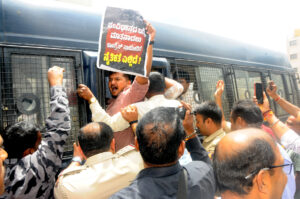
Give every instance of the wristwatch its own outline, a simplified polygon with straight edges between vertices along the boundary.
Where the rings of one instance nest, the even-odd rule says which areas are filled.
[[[96,102],[96,98],[94,97],[93,97],[89,100],[89,104],[93,104],[92,103]]]
[[[82,164],[82,161],[80,157],[78,156],[76,156],[72,158],[72,162],[79,162],[77,163]]]

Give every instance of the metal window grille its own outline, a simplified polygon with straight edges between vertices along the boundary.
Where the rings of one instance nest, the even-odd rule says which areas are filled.
[[[201,91],[203,100],[209,100],[214,101],[214,94],[216,90],[216,85],[219,79],[224,81],[222,66],[222,65],[215,64],[209,63],[201,63],[199,67],[198,66],[196,72],[198,79],[198,86],[200,87],[197,89]],[[231,97],[233,100],[233,96],[229,96],[229,94],[226,89],[226,85],[222,96],[222,104],[225,118],[229,121],[230,112],[229,101],[228,97]]]
[[[33,50],[28,51],[25,49],[20,50],[18,49],[4,49],[3,57],[2,58],[3,62],[1,68],[1,105],[2,111],[1,118],[1,124],[3,128],[11,124],[21,121],[29,121],[35,123],[40,127],[44,127],[46,118],[50,115],[50,90],[47,76],[47,72],[49,68],[56,65],[65,68],[63,84],[66,89],[69,103],[72,126],[71,131],[64,149],[65,154],[71,155],[73,150],[73,143],[82,122],[79,112],[78,98],[76,94],[77,83],[80,82],[81,72],[76,66],[75,57],[65,56],[63,52],[54,54],[48,51]]]
[[[287,100],[288,100],[284,87],[284,84],[282,76],[279,74],[271,74],[271,76],[272,80],[276,83],[277,87],[277,93],[283,98]],[[287,114],[276,102],[275,104],[276,108],[277,112],[276,113],[278,117],[279,115],[279,117]]]
[[[195,65],[183,64],[171,64],[171,69],[173,74],[179,71],[184,71],[186,72],[181,74],[187,73],[190,79],[190,84],[184,100],[190,104],[191,104],[193,109],[204,101],[210,100],[214,100],[214,93],[216,89],[216,85],[218,80],[223,80],[224,82],[222,67],[224,66],[222,65],[211,63],[200,63],[195,63]],[[230,108],[228,98],[228,94],[225,88],[222,98],[222,104],[224,112],[226,119],[229,119],[230,112]]]
[[[182,100],[188,103],[192,106],[193,109],[199,104],[202,102],[196,96],[195,91],[197,91],[195,72],[195,67],[187,65],[177,64],[171,64],[171,71],[173,75],[174,79],[180,82],[183,78],[185,81],[189,81],[189,86],[185,94],[184,94],[179,98]]]
[[[240,100],[245,99],[253,100],[252,99],[252,98],[254,94],[254,83],[260,83],[262,82],[261,77],[261,73],[257,72],[253,72],[241,70],[235,70],[236,86],[238,90],[238,96]]]
[[[293,94],[293,90],[294,90],[292,86],[293,86],[292,83],[292,82],[289,75],[287,74],[284,75],[285,79],[287,88],[287,93],[289,97],[289,101],[293,104],[296,104],[296,95]]]

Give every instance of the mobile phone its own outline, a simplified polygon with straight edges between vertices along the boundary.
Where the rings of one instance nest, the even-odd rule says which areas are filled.
[[[262,83],[255,83],[254,90],[255,94],[258,104],[263,104],[263,88]]]

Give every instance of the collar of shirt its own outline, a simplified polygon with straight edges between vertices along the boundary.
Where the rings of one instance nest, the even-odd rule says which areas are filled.
[[[222,128],[216,131],[216,132],[205,138],[203,142],[211,142],[213,140],[217,137],[223,134],[224,132]]]
[[[165,167],[153,167],[144,169],[138,174],[137,179],[145,177],[150,176],[153,178],[157,178],[165,176],[169,176],[179,172],[181,170],[182,166],[181,166],[178,161],[177,163],[171,166]]]
[[[149,98],[145,98],[145,101],[158,101],[162,99],[166,99],[163,94],[158,94],[160,95],[155,95],[148,99]]]
[[[100,153],[92,156],[88,158],[87,159],[84,165],[88,165],[87,166],[96,164],[103,161],[113,158],[114,154],[110,152],[102,152],[104,153]]]

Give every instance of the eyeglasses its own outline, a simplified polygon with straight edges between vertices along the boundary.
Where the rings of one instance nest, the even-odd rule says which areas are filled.
[[[271,166],[260,169],[258,169],[254,171],[245,177],[245,179],[248,179],[254,175],[255,175],[261,170],[266,170],[264,171],[270,170],[274,168],[283,167],[283,170],[287,176],[288,175],[291,173],[292,169],[293,163],[287,163],[289,164],[277,165]]]

